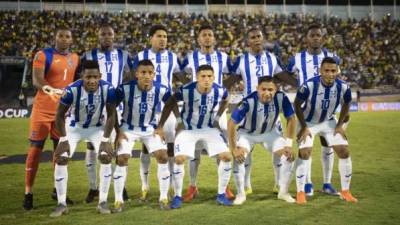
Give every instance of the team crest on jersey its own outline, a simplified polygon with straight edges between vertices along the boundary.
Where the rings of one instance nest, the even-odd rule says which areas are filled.
[[[154,93],[148,93],[147,96],[147,102],[153,102],[154,100]]]
[[[212,96],[208,96],[210,97],[207,97],[207,103],[206,104],[208,105],[212,105],[214,101],[214,98]]]
[[[72,68],[71,67],[73,66],[73,62],[72,57],[68,57],[67,62],[68,67]]]

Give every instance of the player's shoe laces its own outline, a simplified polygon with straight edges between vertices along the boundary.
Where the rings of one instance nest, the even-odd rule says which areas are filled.
[[[169,204],[168,199],[163,199],[159,201],[159,205],[161,210],[169,210],[170,208]]]
[[[218,194],[216,199],[217,203],[217,204],[227,206],[232,206],[232,201],[231,201],[226,197],[225,193],[221,194]]]
[[[124,202],[129,202],[130,200],[130,199],[125,187],[124,186],[123,193],[123,198]]]
[[[239,193],[241,194],[237,194],[236,197],[233,202],[233,205],[241,205],[246,201],[246,197],[245,193]]]
[[[273,187],[272,191],[274,194],[278,194],[279,192],[279,187],[276,183]]]
[[[225,190],[225,194],[226,198],[229,198],[227,199],[231,200],[235,199],[235,196],[229,186],[227,186]]]
[[[50,215],[50,217],[58,217],[64,214],[67,214],[68,213],[68,209],[66,205],[62,204],[58,204],[56,208],[54,210]]]
[[[182,197],[176,196],[175,196],[172,201],[170,205],[171,210],[172,209],[176,209],[181,208],[182,204]]]
[[[277,198],[281,200],[283,200],[289,203],[294,203],[297,201],[288,193],[278,193],[278,194]]]
[[[101,214],[110,214],[111,212],[111,211],[108,206],[107,202],[103,202],[99,203],[97,207],[97,211]]]
[[[53,200],[58,201],[57,192],[56,193],[56,188],[53,188],[53,193],[52,191],[51,197]],[[66,199],[66,203],[69,205],[73,205],[74,203],[67,195]]]
[[[185,202],[189,202],[195,198],[199,193],[197,187],[195,186],[190,185],[188,189],[187,190],[186,194],[184,195],[183,200]]]
[[[245,190],[245,194],[247,195],[251,195],[253,192],[251,187],[246,187]]]
[[[359,201],[354,197],[353,197],[349,190],[343,190],[345,191],[341,191],[340,194],[341,199],[342,199],[348,202],[356,203]]]
[[[305,186],[305,192],[306,196],[313,196],[314,192],[313,185],[312,183],[306,183]]]
[[[139,202],[147,202],[148,200],[149,190],[145,189],[146,190],[142,190],[141,195],[139,199]]]
[[[322,192],[329,195],[333,195],[337,196],[340,195],[334,188],[330,183],[324,183],[322,188]]]
[[[306,196],[305,192],[304,192],[300,191],[302,192],[297,192],[296,201],[297,204],[306,204],[307,200],[306,202]]]
[[[25,195],[23,203],[23,207],[25,210],[29,210],[33,209],[33,194],[31,193],[27,193],[29,194],[25,194]]]
[[[114,210],[113,208],[112,213],[120,213],[122,212],[124,207],[124,203],[119,201],[116,201],[114,204]]]
[[[94,201],[94,199],[98,197],[99,196],[99,192],[96,188],[96,190],[90,189],[85,200],[86,203],[90,203]]]

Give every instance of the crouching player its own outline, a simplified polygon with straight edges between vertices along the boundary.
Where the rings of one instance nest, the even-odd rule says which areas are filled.
[[[293,159],[292,148],[292,137],[294,136],[296,121],[293,108],[288,98],[283,92],[277,91],[277,86],[272,77],[265,76],[259,79],[256,91],[245,97],[236,110],[234,110],[228,123],[228,133],[229,147],[234,157],[234,177],[236,181],[238,193],[233,203],[235,205],[240,205],[244,203],[246,199],[244,184],[245,170],[244,162],[249,152],[255,144],[260,143],[274,154],[281,158],[276,167],[280,169],[277,171],[279,187],[278,199],[284,200],[290,203],[294,203],[295,201],[288,192],[288,190]],[[281,111],[287,120],[287,134],[283,135],[279,117]],[[236,128],[237,124],[240,127]]]
[[[115,207],[114,212],[121,212],[124,206],[123,197],[123,189],[126,181],[128,160],[131,155],[131,151],[134,145],[135,141],[140,141],[145,145],[148,150],[156,159],[158,163],[158,170],[157,175],[159,183],[160,196],[159,201],[161,209],[168,209],[168,194],[170,179],[170,173],[168,163],[167,146],[158,135],[154,135],[156,107],[163,101],[165,103],[171,95],[168,88],[153,80],[155,75],[155,68],[150,60],[143,60],[138,62],[138,66],[135,73],[137,80],[133,80],[127,83],[120,85],[116,91],[118,105],[121,101],[125,107],[122,116],[122,123],[121,127],[117,132],[119,146],[117,149],[117,165],[114,172]]]
[[[227,199],[225,195],[225,190],[229,182],[231,170],[231,155],[221,132],[218,123],[220,117],[226,108],[228,103],[227,99],[228,95],[226,89],[214,83],[214,73],[213,68],[209,65],[202,65],[198,67],[196,82],[192,82],[180,88],[178,92],[168,100],[163,110],[159,124],[156,133],[162,133],[163,126],[172,109],[177,108],[177,101],[183,101],[184,103],[179,120],[178,129],[184,125],[184,130],[177,132],[175,143],[175,161],[173,173],[175,197],[171,203],[171,209],[181,208],[182,202],[182,189],[184,174],[184,163],[187,158],[194,158],[195,146],[198,142],[204,144],[210,157],[217,156],[221,160],[218,167],[218,187],[217,204],[230,206],[233,203]]]
[[[343,126],[345,119],[348,115],[351,101],[351,91],[349,85],[337,78],[338,72],[338,67],[334,58],[326,57],[321,62],[320,75],[310,79],[301,86],[297,93],[294,105],[300,126],[297,136],[299,144],[299,158],[297,164],[296,176],[297,192],[297,204],[306,204],[305,189],[305,176],[308,170],[308,162],[312,150],[314,137],[318,134],[322,136],[326,139],[328,146],[332,146],[339,159],[339,164],[338,162],[342,191],[340,192],[341,198],[349,202],[357,202],[350,192],[350,184],[352,173],[352,164],[348,147],[348,143]],[[340,103],[342,106],[338,122],[335,117],[335,112]]]
[[[115,91],[111,83],[101,80],[98,62],[92,61],[84,61],[82,65],[83,71],[81,79],[73,83],[66,88],[66,94],[61,98],[56,117],[56,127],[60,134],[60,140],[55,152],[55,170],[54,175],[57,194],[58,204],[54,211],[49,215],[52,217],[57,217],[68,212],[66,201],[68,174],[67,166],[68,162],[68,158],[72,157],[80,140],[90,140],[94,145],[96,152],[100,152],[99,159],[101,163],[100,168],[100,190],[99,203],[97,208],[100,213],[111,213],[107,206],[107,197],[111,179],[111,161],[113,152],[112,147],[109,141],[109,137],[115,123]],[[107,119],[104,123],[102,114],[105,106],[107,113]],[[67,124],[64,119],[68,111]]]

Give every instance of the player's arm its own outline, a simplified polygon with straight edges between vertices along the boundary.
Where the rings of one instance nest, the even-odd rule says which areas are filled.
[[[171,112],[171,111],[179,109],[178,108],[178,106],[177,102],[178,102],[175,95],[171,95],[166,102],[161,114],[160,120],[158,124],[157,129],[162,129]],[[178,113],[177,119],[179,119],[179,110]]]
[[[122,82],[124,83],[129,81],[133,79],[134,77],[134,69],[133,60],[132,60],[130,55],[128,53],[127,57],[127,61],[123,71],[123,77]]]
[[[237,132],[236,127],[244,118],[247,113],[248,113],[249,107],[248,103],[245,101],[243,101],[238,104],[238,108],[235,109],[232,113],[231,117],[228,122],[227,131],[229,147],[230,150],[235,159],[236,160],[240,163],[244,162],[245,158],[245,156],[244,152],[237,148]]]
[[[344,128],[343,130],[343,125],[346,119],[349,115],[351,101],[352,99],[350,87],[349,89],[348,87],[343,97],[342,106],[340,113],[338,122],[335,129],[335,134],[338,133],[339,133],[346,139],[347,139],[345,133]]]
[[[104,131],[102,139],[100,144],[99,151],[99,155],[98,157],[101,162],[106,164],[111,163],[111,162],[113,155],[113,149],[109,138],[112,131],[116,122],[116,105],[113,103],[107,103],[106,105],[107,119],[104,127]]]
[[[112,131],[116,123],[116,107],[115,103],[110,103],[106,104],[107,119],[105,124],[104,129],[103,137],[108,138],[109,138]]]
[[[294,107],[295,113],[300,124],[301,128],[298,134],[297,135],[297,141],[300,142],[305,141],[305,140],[307,136],[311,136],[311,134],[306,124],[302,108],[301,107],[308,97],[310,93],[309,88],[305,85],[304,85],[298,90],[294,103]]]
[[[69,150],[70,148],[68,140],[66,137],[65,120],[65,116],[70,106],[60,103],[58,107],[55,119],[55,126],[60,136],[59,142],[55,150],[54,155],[55,161],[56,159],[57,163],[63,153],[66,152],[69,154]]]

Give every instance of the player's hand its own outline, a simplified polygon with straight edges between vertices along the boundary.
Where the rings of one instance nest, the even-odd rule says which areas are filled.
[[[287,158],[287,161],[292,162],[294,161],[294,155],[292,149],[292,147],[290,147],[286,146],[285,148],[284,146],[283,152],[283,156],[284,154]]]
[[[165,136],[163,128],[158,127],[154,130],[153,135],[153,136],[157,136],[156,135],[160,136],[161,139],[165,141]]]
[[[103,140],[100,144],[99,150],[100,156],[102,153],[106,153],[106,154],[110,159],[111,160],[114,155],[114,152],[112,146],[110,142],[103,142]]]
[[[347,135],[346,137],[345,131],[343,127],[344,126],[338,126],[335,128],[334,135],[339,134],[346,140],[347,140]]]
[[[308,135],[311,139],[312,137],[312,135],[308,127],[305,127],[301,129],[297,135],[297,141],[298,143],[305,142]]]
[[[54,88],[49,85],[45,85],[42,87],[42,91],[46,94],[52,96],[58,96],[60,97],[64,95],[65,93],[65,91],[61,89]]]
[[[235,160],[239,163],[240,163],[240,164],[245,162],[245,153],[243,149],[237,148],[236,149],[232,151],[233,156]]]
[[[61,157],[62,154],[66,152],[68,155],[69,157],[70,153],[70,146],[68,141],[62,141],[64,142],[59,142],[56,148],[54,153],[54,157],[56,160]]]

